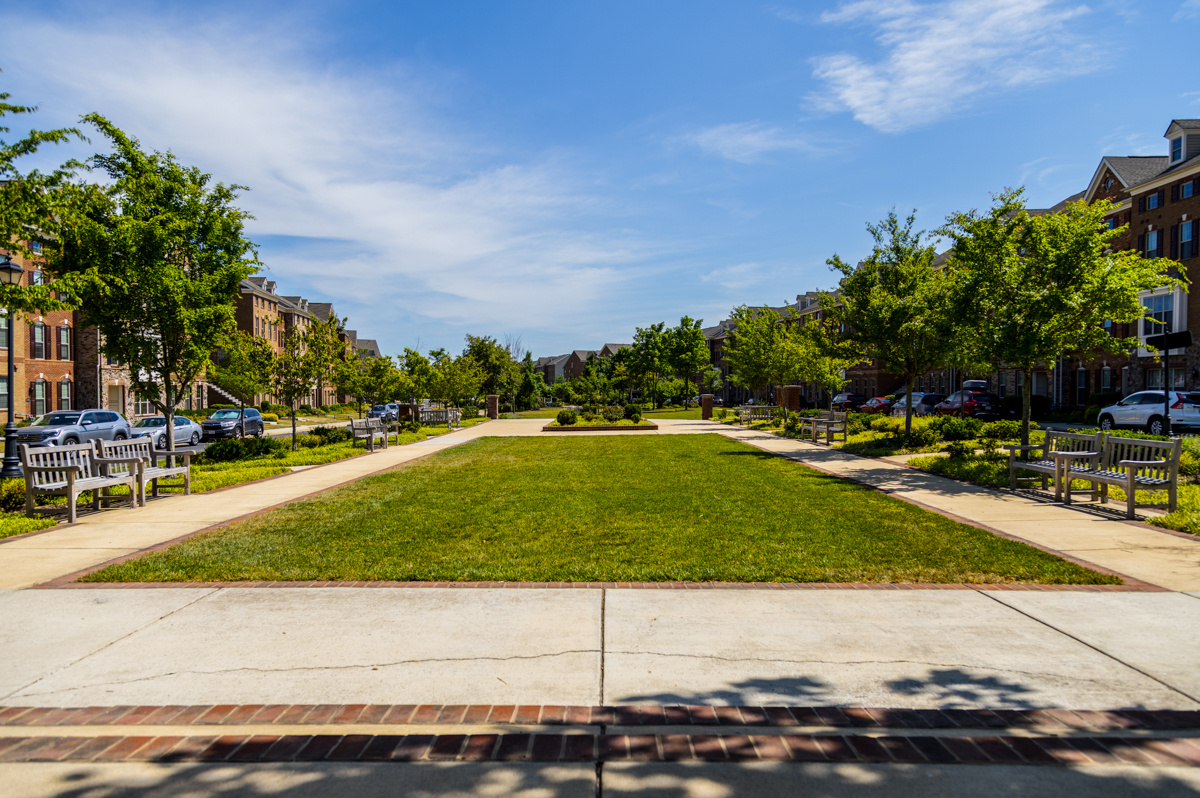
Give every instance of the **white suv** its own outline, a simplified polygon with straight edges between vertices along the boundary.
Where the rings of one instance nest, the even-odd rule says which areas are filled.
[[[1164,434],[1164,394],[1161,390],[1138,392],[1124,398],[1114,405],[1102,409],[1097,420],[1102,431],[1126,427],[1140,428],[1151,434],[1160,435]],[[1170,391],[1170,414],[1173,427],[1200,427],[1200,393]]]

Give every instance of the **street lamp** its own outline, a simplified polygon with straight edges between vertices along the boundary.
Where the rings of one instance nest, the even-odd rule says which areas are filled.
[[[5,449],[2,468],[0,466],[0,479],[22,478],[23,474],[17,449],[17,429],[15,422],[14,397],[15,393],[14,356],[15,344],[14,337],[13,310],[8,308],[6,315],[8,330],[7,340],[8,356],[7,378],[8,382],[7,411],[8,418],[5,428]],[[4,260],[0,265],[0,282],[9,285],[19,284],[25,270],[13,262],[10,255],[5,255]]]

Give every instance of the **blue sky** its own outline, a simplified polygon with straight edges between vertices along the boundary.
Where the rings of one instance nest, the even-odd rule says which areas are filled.
[[[256,216],[249,230],[281,292],[331,302],[363,337],[378,338],[386,354],[410,347],[461,349],[465,333],[518,337],[537,356],[631,340],[635,327],[688,315],[716,324],[736,304],[781,304],[806,291],[833,287],[828,256],[857,259],[867,252],[866,222],[915,208],[922,227],[935,228],[953,211],[985,206],[1002,187],[1025,185],[1031,206],[1043,208],[1085,187],[1102,155],[1166,154],[1162,135],[1172,118],[1200,118],[1199,0],[1079,3],[1044,0],[994,0],[732,3],[709,0],[610,2],[128,3],[9,2],[0,4],[0,89],[39,109],[37,127],[73,124],[82,113],[98,111],[151,148],[171,151],[222,181],[250,186],[240,203]],[[48,152],[54,162],[93,151],[82,145]]]

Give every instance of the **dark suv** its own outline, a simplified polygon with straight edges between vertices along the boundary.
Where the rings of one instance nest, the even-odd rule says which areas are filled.
[[[856,410],[867,401],[868,397],[861,395],[846,393],[840,393],[833,398],[832,403],[832,409],[836,410],[847,411]]]
[[[997,420],[1002,416],[1002,403],[998,395],[985,391],[968,389],[953,393],[943,401],[936,405],[935,410],[937,414],[966,417],[973,417],[988,421]]]
[[[204,440],[229,437],[240,438],[246,435],[261,436],[265,430],[265,425],[259,410],[247,407],[244,411],[244,428],[241,420],[243,411],[236,409],[223,409],[215,411],[209,418],[204,420],[201,424]]]

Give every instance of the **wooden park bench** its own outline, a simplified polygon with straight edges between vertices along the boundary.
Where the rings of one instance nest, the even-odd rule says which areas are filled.
[[[738,414],[742,423],[746,423],[758,421],[769,421],[773,418],[774,412],[779,407],[767,405],[743,405],[738,407]]]
[[[848,411],[837,411],[819,410],[817,417],[805,417],[800,419],[800,430],[802,438],[809,435],[814,443],[818,442],[819,437],[824,434],[827,446],[833,442],[839,433],[844,443],[846,440]]]
[[[454,408],[440,408],[422,407],[419,412],[419,423],[429,426],[443,425],[457,427],[461,426],[461,410]]]
[[[1010,489],[1016,489],[1019,480],[1040,479],[1043,490],[1047,488],[1050,476],[1055,479],[1056,500],[1061,500],[1063,480],[1059,477],[1061,469],[1082,461],[1091,463],[1102,454],[1100,449],[1103,433],[1072,433],[1046,430],[1043,443],[1025,446],[1008,444],[1005,448],[1009,451],[1009,473]],[[1017,477],[1017,470],[1031,471],[1038,475],[1034,477]],[[1026,453],[1026,459],[1018,459],[1017,452]]]
[[[1135,518],[1135,490],[1167,490],[1169,499],[1169,513],[1177,509],[1177,487],[1182,438],[1165,441],[1125,438],[1110,435],[1104,440],[1100,456],[1091,458],[1085,465],[1074,461],[1065,465],[1065,472],[1060,482],[1066,483],[1065,500],[1069,505],[1071,493],[1070,482],[1073,478],[1090,482],[1093,499],[1099,484],[1099,499],[1102,504],[1107,503],[1109,484],[1123,488],[1126,494],[1127,518]]]
[[[138,507],[138,472],[143,464],[139,458],[103,458],[96,454],[92,442],[81,444],[70,444],[58,446],[32,447],[27,444],[20,445],[20,456],[26,483],[26,515],[32,518],[35,512],[49,512],[49,508],[35,508],[35,496],[42,495],[66,497],[68,522],[73,524],[77,520],[76,500],[83,492],[92,491],[92,509],[100,510],[101,502],[114,498],[107,492],[114,486],[127,485],[130,490],[129,499],[132,507]]]
[[[387,448],[388,436],[380,419],[351,419],[352,447],[360,440],[366,441],[368,451],[375,452],[375,441],[379,440],[384,448]]]
[[[157,499],[159,492],[159,480],[182,478],[182,485],[163,485],[163,487],[182,487],[185,495],[191,495],[190,451],[166,451],[155,449],[152,438],[147,436],[118,441],[96,441],[101,456],[107,463],[111,457],[121,460],[121,464],[109,466],[111,472],[123,469],[133,472],[135,468],[129,461],[135,458],[141,460],[142,466],[137,470],[138,484],[138,501],[143,507],[146,503],[146,484],[151,484],[151,495]]]

